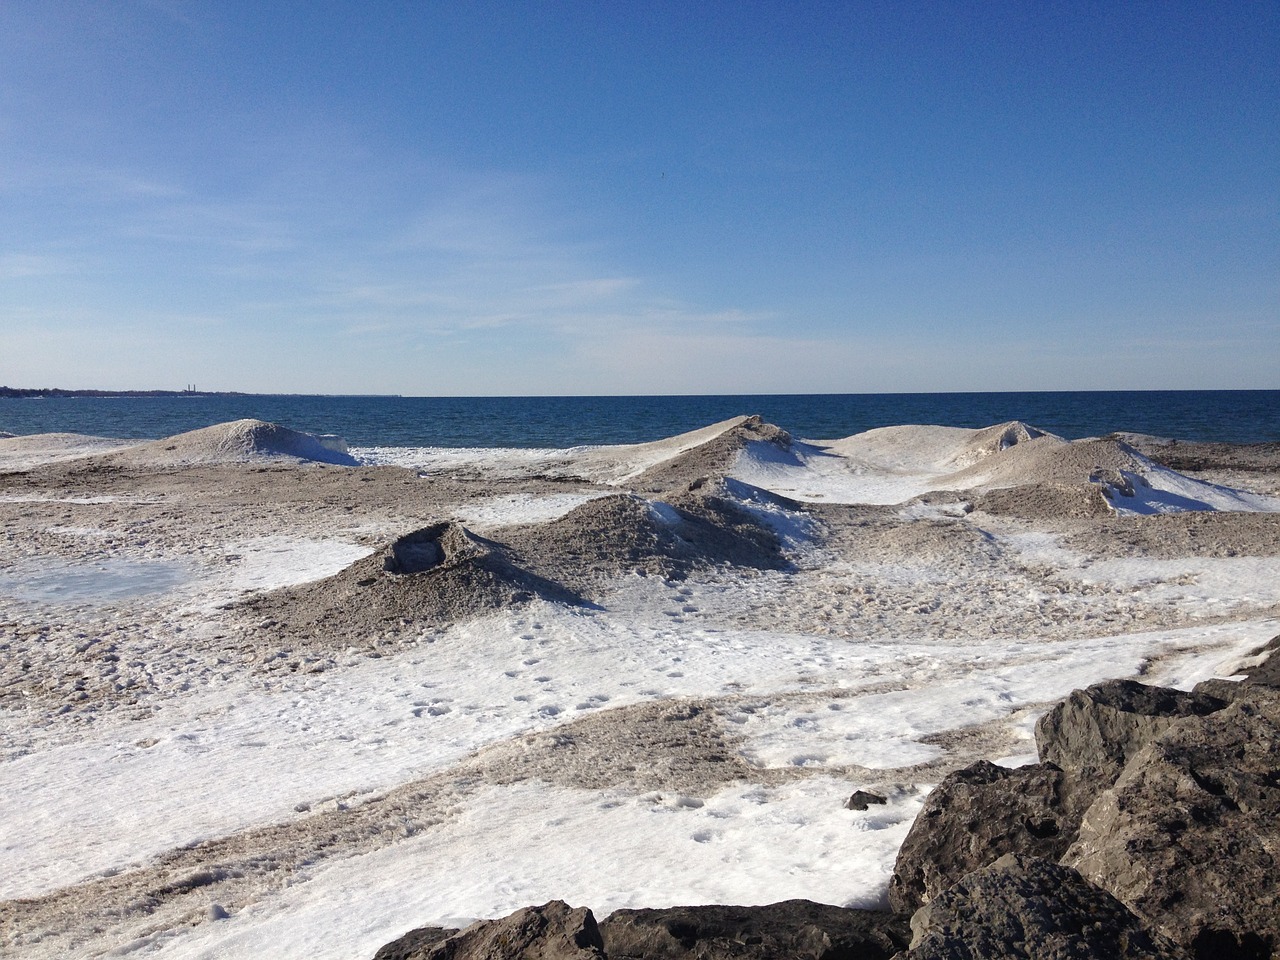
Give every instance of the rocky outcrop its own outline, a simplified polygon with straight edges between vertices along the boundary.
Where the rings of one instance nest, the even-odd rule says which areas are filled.
[[[1150,931],[1140,918],[1114,897],[1082,878],[1077,872],[1045,860],[1006,854],[989,866],[973,871],[916,913],[911,920],[913,939],[905,960],[1071,960],[1184,960],[1186,954],[1169,939]]]
[[[1006,854],[1015,853],[1057,860],[1073,842],[1080,813],[1070,801],[1068,782],[1061,769],[1049,763],[1008,769],[982,760],[945,778],[930,794],[900,849],[888,894],[892,909],[911,914],[971,871],[990,863]]]
[[[435,945],[459,932],[456,928],[429,926],[412,930],[380,948],[374,956],[373,960],[413,960],[417,957],[423,957]]]
[[[1173,689],[1149,686],[1130,680],[1110,680],[1074,692],[1040,718],[1035,727],[1035,736],[1040,760],[1058,765],[1082,785],[1092,785],[1097,792],[1113,784],[1129,759],[1149,742],[1185,717],[1207,715],[1223,708],[1226,701],[1201,693],[1189,693]]]
[[[1276,906],[1280,891],[1280,692],[1260,687],[1242,693],[1231,705],[1198,722],[1177,725],[1147,745],[1130,760],[1114,788],[1100,796],[1086,815],[1079,836],[1062,860],[1121,899],[1160,930],[1190,947],[1197,957],[1241,960],[1272,956],[1280,944],[1280,915]]]
[[[887,912],[851,909],[803,900],[792,900],[765,906],[749,907],[715,905],[615,911],[599,925],[609,960],[794,960],[886,960],[907,946],[908,936],[907,918]]]
[[[1129,909],[1149,930],[1167,937],[1195,960],[1261,960],[1280,952],[1280,916],[1274,907],[1280,894],[1280,691],[1267,684],[1263,670],[1251,684],[1212,680],[1189,692],[1114,680],[1073,693],[1043,717],[1035,730],[1042,763],[1009,771],[982,762],[948,777],[931,795],[902,847],[891,884],[891,906],[930,913],[938,900],[962,893],[977,926],[948,928],[948,942],[957,943],[973,935],[990,947],[1004,935],[977,933],[980,927],[1003,930],[1001,894],[989,904],[973,904],[989,895],[969,881],[1003,855],[1028,854],[1071,868]],[[1044,945],[1031,952],[931,952],[920,956],[1069,956]],[[1107,955],[1081,947],[1090,957]]]
[[[603,945],[595,919],[589,909],[572,907],[561,901],[552,901],[541,906],[523,908],[502,919],[479,922],[439,939],[440,928],[423,928],[412,931],[380,949],[374,960],[604,960]]]

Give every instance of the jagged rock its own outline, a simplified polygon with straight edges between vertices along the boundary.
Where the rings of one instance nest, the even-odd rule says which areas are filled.
[[[1256,685],[1242,689],[1232,704],[1204,718],[1176,724],[1130,759],[1120,779],[1087,811],[1077,839],[1062,860],[1127,904],[1134,911],[1203,960],[1251,960],[1272,956],[1280,947],[1280,861],[1280,691]]]
[[[456,928],[428,926],[412,930],[397,939],[381,947],[374,956],[372,960],[412,960],[416,957],[425,956],[423,952],[458,932]]]
[[[436,938],[437,928],[420,928],[381,948],[375,956],[375,960],[604,960],[603,944],[593,915],[588,908],[573,908],[561,901],[552,901],[541,906],[523,908],[502,919],[478,922],[443,939]],[[410,942],[417,936],[419,943]]]
[[[1083,809],[1075,803],[1064,771],[1049,763],[1007,769],[983,760],[947,776],[929,796],[900,848],[889,890],[889,903],[896,912],[912,913],[971,871],[989,864],[1004,854],[1017,853],[1057,860],[1072,843]]]
[[[887,797],[867,791],[859,790],[853,793],[843,806],[847,809],[857,811],[866,811],[871,804],[882,805],[887,803]]]
[[[1280,687],[1280,655],[1276,655],[1280,647],[1280,634],[1254,652],[1255,656],[1266,656],[1260,664],[1249,671],[1244,682],[1250,685],[1261,685],[1273,687]]]
[[[1130,680],[1109,680],[1072,693],[1039,719],[1035,728],[1035,737],[1041,761],[1056,764],[1084,788],[1092,790],[1095,795],[1113,784],[1129,758],[1184,717],[1208,715],[1223,708],[1226,701],[1203,693],[1190,693],[1173,689],[1146,685]]]
[[[906,947],[909,936],[906,918],[881,911],[850,909],[803,900],[794,900],[763,906],[699,906],[615,911],[599,925],[609,960],[730,960],[885,960]]]
[[[969,874],[918,911],[911,919],[913,938],[906,960],[1075,960],[1183,960],[1186,956],[1178,946],[1151,930],[1123,904],[1070,869],[1044,860],[1007,854],[989,866]]]

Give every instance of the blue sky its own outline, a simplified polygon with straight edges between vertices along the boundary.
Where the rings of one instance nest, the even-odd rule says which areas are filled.
[[[0,6],[0,382],[13,386],[153,388],[462,395],[1280,387],[1280,7],[1275,3],[615,3],[241,2],[5,0]]]

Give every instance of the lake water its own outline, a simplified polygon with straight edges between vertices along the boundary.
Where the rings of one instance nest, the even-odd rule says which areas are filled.
[[[426,398],[420,397],[239,395],[103,398],[0,399],[0,430],[17,434],[71,432],[111,437],[153,439],[240,418],[258,418],[307,432],[337,434],[357,446],[548,447],[639,442],[663,438],[743,414],[757,414],[802,438],[833,439],[891,424],[932,424],[975,428],[1016,419],[1071,439],[1127,431],[1191,440],[1280,441],[1280,391],[1117,391],[1109,392],[1047,392],[723,396]]]

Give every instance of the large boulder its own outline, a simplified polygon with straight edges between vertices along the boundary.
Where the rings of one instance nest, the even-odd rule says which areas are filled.
[[[600,931],[610,960],[825,960],[886,960],[906,947],[909,936],[906,918],[886,912],[850,909],[800,899],[763,906],[689,906],[660,909],[618,910],[601,922]]]
[[[1102,794],[1085,815],[1077,839],[1061,861],[1116,896],[1163,933],[1181,943],[1202,960],[1253,960],[1273,956],[1280,947],[1280,746],[1280,692],[1262,685],[1243,689],[1229,706],[1197,721],[1175,725],[1133,757],[1112,789]]]
[[[947,776],[930,794],[900,848],[890,883],[889,899],[892,909],[909,915],[971,871],[986,866],[1004,854],[1015,853],[1057,860],[1072,843],[1083,811],[1073,800],[1070,785],[1062,770],[1051,764],[1036,764],[1010,770],[983,760]]]
[[[478,922],[443,939],[437,937],[438,928],[425,928],[413,931],[385,946],[376,955],[376,960],[604,960],[603,944],[594,917],[589,909],[571,907],[561,901],[552,901],[541,906],[523,908],[501,919]]]
[[[913,938],[906,960],[1076,960],[1184,960],[1185,954],[1174,943],[1147,928],[1139,918],[1123,904],[1070,869],[1048,861],[1007,854],[989,866],[969,874],[917,912],[911,919]]]
[[[382,947],[375,954],[372,960],[412,960],[416,957],[421,957],[433,946],[457,933],[458,929],[433,926],[427,926],[412,930]]]
[[[1248,685],[1262,685],[1272,687],[1280,687],[1280,653],[1280,634],[1253,652],[1261,660],[1257,666],[1250,669],[1244,682]]]
[[[1056,764],[1084,789],[1097,794],[1115,782],[1128,760],[1148,743],[1184,718],[1208,715],[1224,708],[1226,701],[1208,694],[1145,685],[1132,680],[1109,680],[1072,693],[1039,719],[1034,729],[1040,761]]]

